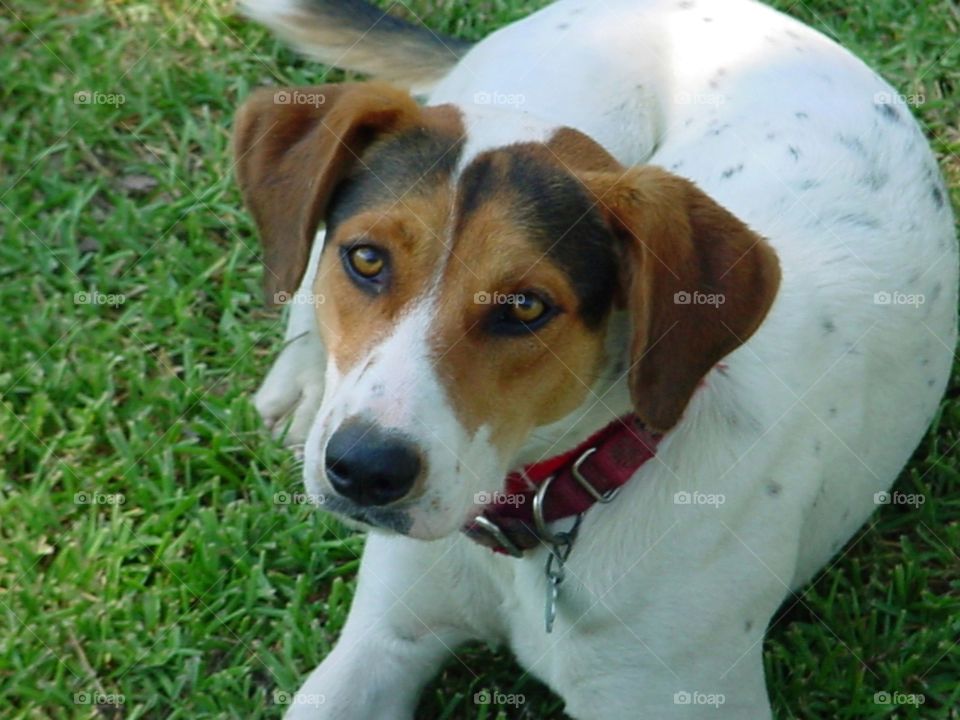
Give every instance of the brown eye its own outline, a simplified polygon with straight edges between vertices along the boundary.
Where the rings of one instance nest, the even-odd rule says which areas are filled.
[[[355,273],[361,277],[367,279],[372,279],[377,277],[383,271],[385,264],[385,260],[382,252],[376,248],[366,245],[360,245],[349,250],[347,256],[350,266]]]
[[[531,291],[525,291],[513,294],[478,292],[476,301],[487,304],[492,302],[496,307],[488,316],[488,332],[500,336],[522,336],[539,330],[563,310],[553,305],[547,297]]]
[[[510,317],[516,321],[526,324],[534,323],[542,317],[548,311],[548,306],[544,300],[536,294],[530,293],[521,293],[512,298],[508,306],[508,310]]]

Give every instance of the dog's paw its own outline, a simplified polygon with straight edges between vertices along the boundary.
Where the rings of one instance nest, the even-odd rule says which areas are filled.
[[[273,365],[254,397],[254,404],[265,425],[275,437],[282,439],[285,445],[291,446],[304,444],[314,418],[321,404],[324,384],[325,352],[315,332],[307,332],[288,342]]]

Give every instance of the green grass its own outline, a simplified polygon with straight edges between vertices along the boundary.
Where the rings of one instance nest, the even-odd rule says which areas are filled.
[[[125,717],[130,718],[279,717],[276,691],[290,691],[330,648],[349,608],[362,540],[318,513],[274,502],[275,493],[299,487],[288,455],[263,437],[249,399],[281,337],[281,317],[261,307],[255,234],[232,181],[228,139],[232,112],[251,87],[264,83],[316,83],[322,70],[282,48],[263,30],[237,19],[226,2],[83,0],[73,3],[1,0],[0,9],[0,301],[5,317],[0,329],[0,716],[11,718]],[[921,510],[884,507],[827,571],[784,608],[765,645],[769,685],[779,718],[957,718],[960,699],[960,478],[955,451],[960,418],[956,379],[937,421],[900,480],[900,489],[927,495]],[[926,96],[918,111],[948,178],[955,206],[960,198],[960,44],[960,10],[949,0],[914,5],[893,0],[777,0],[778,5],[850,46],[903,91]],[[474,706],[471,695],[483,687],[526,694],[522,718],[560,718],[560,702],[501,655],[469,647],[428,687],[420,713],[425,718],[511,717],[511,710]],[[474,39],[527,12],[539,3],[498,0],[475,4],[423,1],[414,5],[430,26]],[[919,710],[874,704],[876,690],[922,693],[927,701]],[[76,704],[75,693],[123,694],[122,708]],[[123,94],[122,105],[74,103],[75,92]],[[80,304],[80,292],[99,293],[122,304]],[[112,504],[78,503],[77,493],[118,501]]]

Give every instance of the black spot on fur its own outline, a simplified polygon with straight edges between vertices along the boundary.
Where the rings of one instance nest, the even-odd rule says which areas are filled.
[[[712,136],[718,136],[727,129],[732,126],[728,123],[724,124],[710,130],[708,134]]]
[[[723,179],[729,179],[734,175],[742,171],[745,166],[741,163],[736,166],[730,167],[723,171],[721,175]]]
[[[865,157],[867,156],[867,150],[860,138],[838,132],[836,138],[839,143],[858,156]]]
[[[809,118],[809,115],[805,112],[800,111],[802,112],[797,112],[795,113],[795,117],[800,120],[805,120]]]
[[[799,161],[801,154],[800,149],[795,146],[791,145],[787,148],[789,153],[795,161]]]
[[[767,484],[766,489],[767,494],[772,497],[776,497],[780,495],[782,491],[782,486],[776,482],[772,481]]]
[[[886,103],[875,103],[874,106],[876,111],[885,119],[891,122],[900,122],[901,119],[899,111],[892,104]]]
[[[825,335],[829,335],[836,331],[836,325],[833,319],[829,317],[826,317],[821,320],[821,327]]]
[[[867,188],[872,191],[877,191],[883,188],[889,180],[889,174],[876,168],[867,173],[858,180],[858,184]]]
[[[938,209],[942,209],[945,205],[945,199],[944,194],[940,187],[935,184],[931,186],[931,195],[933,199],[935,205]]]
[[[874,217],[860,213],[849,213],[838,217],[836,222],[870,229],[878,229],[882,224]]]

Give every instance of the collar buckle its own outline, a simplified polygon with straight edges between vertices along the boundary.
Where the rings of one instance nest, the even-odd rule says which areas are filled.
[[[599,503],[608,503],[613,500],[621,488],[614,488],[603,493],[599,492],[582,473],[581,468],[584,461],[598,449],[595,447],[591,447],[586,450],[575,462],[571,468],[571,474],[578,484],[595,500]]]

